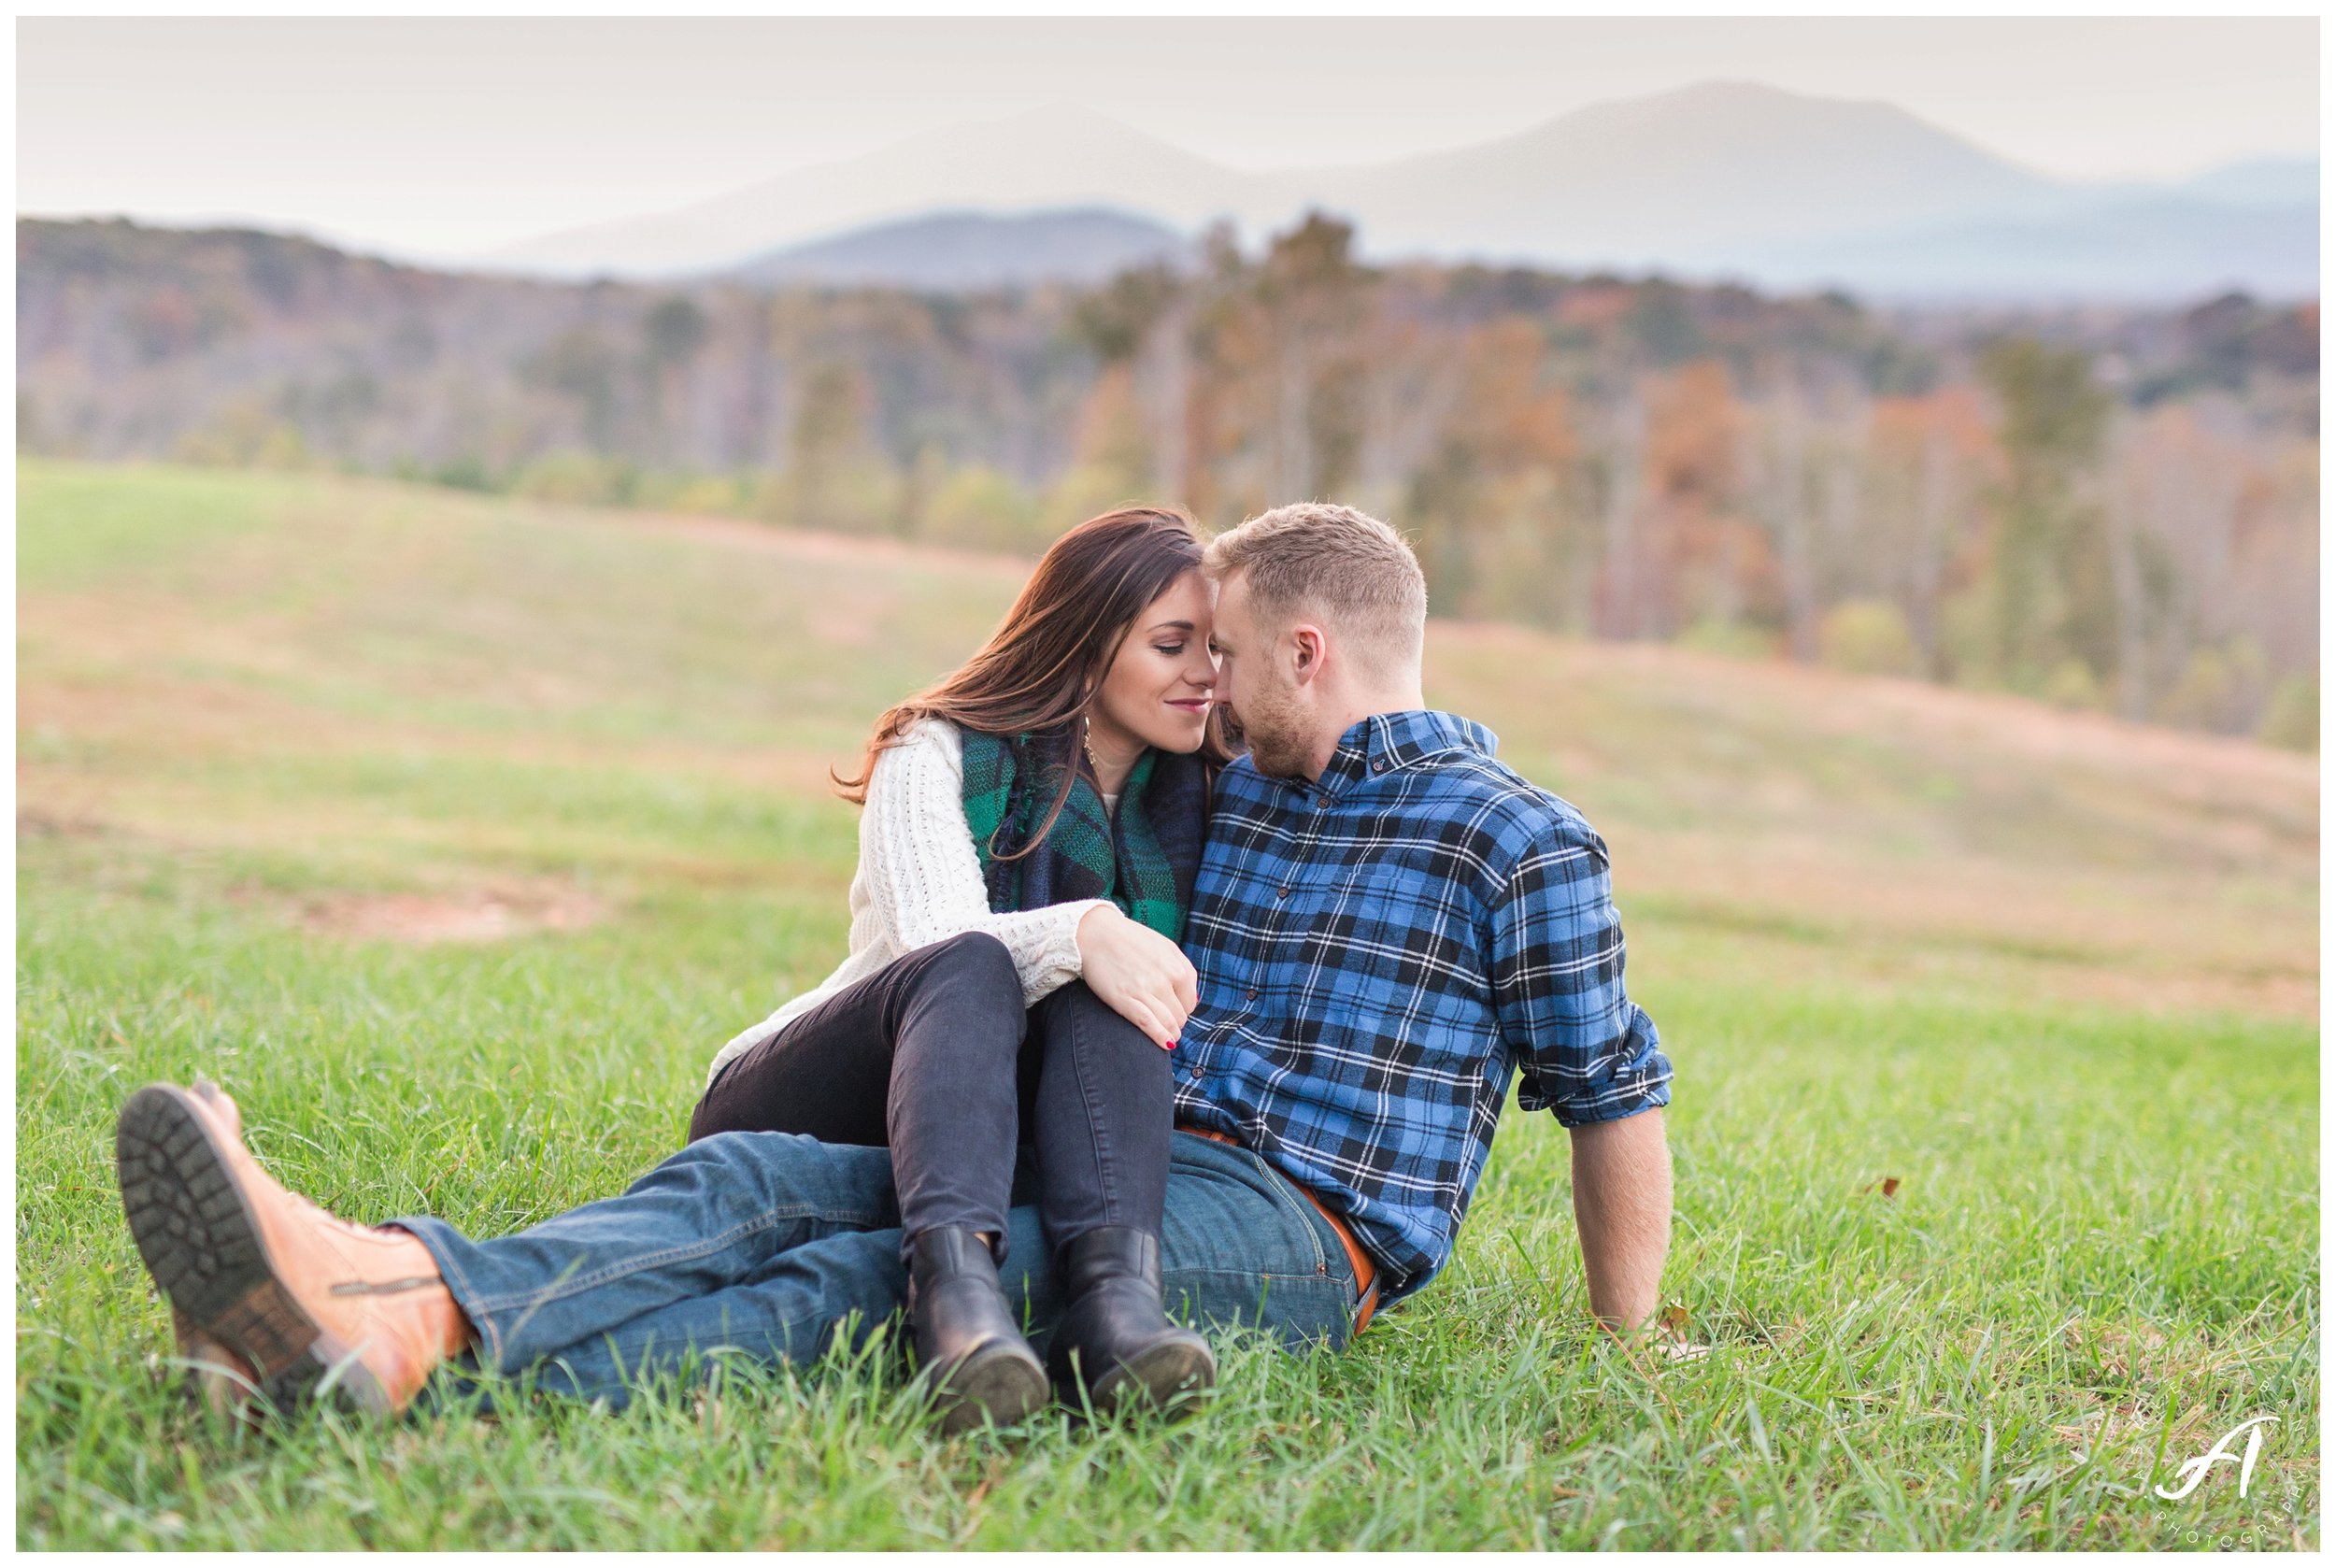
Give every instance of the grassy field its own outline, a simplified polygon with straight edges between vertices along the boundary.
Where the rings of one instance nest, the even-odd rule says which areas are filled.
[[[240,1099],[254,1145],[289,1184],[360,1219],[426,1209],[490,1233],[613,1191],[677,1145],[710,1052],[840,956],[854,814],[820,788],[880,706],[969,650],[1012,593],[1017,568],[719,523],[563,512],[364,481],[22,463],[19,485],[18,1536],[24,1547],[2155,1547],[2318,1545],[2317,762],[1915,686],[1441,623],[1431,632],[1430,700],[1486,720],[1514,763],[1579,804],[1613,846],[1633,989],[1674,1058],[1677,1217],[1666,1288],[1702,1357],[1634,1357],[1587,1331],[1561,1130],[1511,1110],[1446,1276],[1338,1358],[1224,1345],[1222,1396],[1192,1420],[938,1440],[908,1414],[890,1351],[601,1413],[546,1403],[380,1426],[323,1417],[253,1434],[203,1417],[167,1382],[168,1319],[138,1268],[112,1182],[111,1119],[139,1082],[211,1074]],[[2253,1415],[2276,1416],[2245,1499],[2228,1465],[2178,1503],[2150,1489]]]

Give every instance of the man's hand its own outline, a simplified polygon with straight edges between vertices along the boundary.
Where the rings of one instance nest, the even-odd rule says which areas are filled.
[[[1593,1312],[1611,1328],[1625,1332],[1647,1320],[1656,1308],[1672,1209],[1672,1177],[1661,1107],[1655,1107],[1617,1120],[1584,1125],[1571,1130],[1574,1203]]]
[[[1104,903],[1081,919],[1075,936],[1082,957],[1082,976],[1091,992],[1165,1048],[1173,1048],[1197,1002],[1197,972],[1175,942],[1125,916],[1114,905]]]

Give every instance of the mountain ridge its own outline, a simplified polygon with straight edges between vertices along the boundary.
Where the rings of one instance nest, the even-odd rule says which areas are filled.
[[[916,135],[871,153],[789,171],[706,203],[532,240],[465,265],[656,278],[731,270],[779,250],[945,213],[1009,216],[1100,206],[1188,233],[1225,217],[1253,238],[1318,207],[1353,221],[1365,256],[1573,267],[1649,267],[1775,285],[1819,274],[1845,256],[1885,256],[1872,273],[1838,281],[1882,294],[1909,269],[1887,254],[1906,235],[1958,233],[1957,253],[1972,252],[1988,232],[2030,235],[1978,269],[1989,292],[2065,289],[2066,268],[2020,262],[2056,249],[2032,237],[2058,224],[2063,252],[2099,255],[2100,285],[2110,295],[2193,291],[2225,280],[2286,294],[2317,273],[2317,247],[2286,227],[2231,218],[2238,211],[2316,208],[2315,160],[2251,160],[2169,184],[2077,184],[2030,169],[1884,100],[1824,98],[1718,78],[1644,96],[1583,106],[1506,136],[1394,160],[1253,171],[1230,168],[1082,107],[1061,106]],[[2163,254],[2128,254],[2135,204],[2186,202],[2202,240],[2172,220],[2144,234]],[[2278,249],[2257,264],[2236,249],[2271,235]],[[2076,233],[2090,214],[2105,214],[2098,234]]]
[[[1154,220],[1107,207],[1081,207],[1002,214],[964,210],[937,212],[861,227],[766,253],[715,275],[739,282],[762,285],[886,286],[947,292],[1047,283],[1095,284],[1133,267],[1158,263],[1175,264],[1188,259],[1193,248],[1190,238]]]
[[[1004,211],[1096,207],[1133,209],[1177,226],[1193,228],[1215,213],[1215,185],[1237,174],[1084,109],[1030,111],[1002,119],[923,131],[865,155],[805,165],[709,200],[662,213],[564,231],[474,258],[477,264],[508,271],[532,266],[557,275],[593,272],[646,278],[722,271],[791,245],[941,211]],[[1128,201],[1120,183],[1137,176],[1148,190],[1143,202]],[[783,221],[767,217],[783,207]]]

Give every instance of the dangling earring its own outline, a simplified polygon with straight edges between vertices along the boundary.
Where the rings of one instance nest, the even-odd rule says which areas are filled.
[[[1100,766],[1091,747],[1091,718],[1082,718],[1081,746],[1088,764],[1096,778],[1100,779]]]

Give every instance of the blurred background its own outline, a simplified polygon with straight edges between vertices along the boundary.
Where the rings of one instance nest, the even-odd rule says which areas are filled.
[[[1994,689],[2169,725],[2316,746],[2318,326],[2316,23],[2289,21],[1542,21],[26,22],[21,33],[18,443],[21,454],[368,473],[545,500],[689,512],[1021,554],[1118,499],[1172,499],[1217,527],[1289,497],[1335,495],[1392,518],[1417,538],[1439,614]]]

